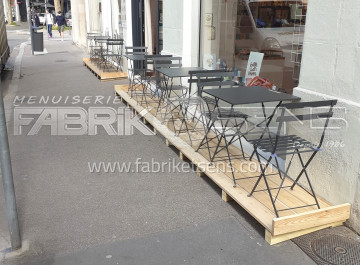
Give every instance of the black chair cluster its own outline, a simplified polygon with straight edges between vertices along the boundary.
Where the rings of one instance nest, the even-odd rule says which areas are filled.
[[[113,37],[107,36],[108,35],[103,36],[99,33],[88,33],[87,38],[90,55],[90,60],[96,64],[98,68],[99,68],[105,72],[118,71],[123,71],[123,54],[124,40],[119,38],[119,36],[115,33]]]
[[[173,78],[167,78],[159,74],[158,70],[163,69],[177,68],[182,67],[182,58],[169,55],[149,55],[146,47],[140,46],[142,47],[125,47],[125,56],[128,60],[129,89],[131,97],[134,97],[141,104],[145,103],[146,107],[150,107],[151,103],[156,103],[158,113],[160,112],[162,104],[169,98],[174,97],[179,98],[183,97],[187,88],[181,84],[174,84]]]
[[[126,47],[126,56],[129,60],[129,91],[139,104],[144,105],[148,108],[156,108],[156,115],[160,115],[162,122],[172,127],[176,136],[186,133],[192,146],[196,142],[196,152],[205,149],[208,155],[210,164],[224,161],[226,165],[225,172],[231,171],[234,187],[241,181],[245,179],[254,179],[249,196],[257,192],[265,192],[269,195],[276,217],[282,211],[289,211],[304,207],[320,207],[310,179],[308,170],[309,166],[318,152],[322,151],[325,135],[337,101],[333,100],[306,102],[285,103],[279,102],[270,115],[266,116],[264,104],[262,103],[263,120],[259,122],[254,122],[250,113],[245,113],[241,107],[235,107],[204,92],[210,89],[228,89],[239,85],[234,80],[234,73],[226,70],[210,70],[190,71],[187,87],[181,83],[174,83],[172,79],[160,74],[165,69],[177,68],[182,67],[182,58],[169,55],[148,55],[146,47]],[[315,199],[312,203],[307,202],[295,208],[287,207],[279,208],[278,198],[280,191],[286,189],[288,193],[296,187],[303,189]],[[251,160],[256,156],[259,166],[259,175],[254,174],[248,177],[239,173],[234,165],[234,159]],[[290,133],[286,130],[287,125],[296,122],[304,129],[307,122],[309,126],[316,124],[316,129],[312,132],[322,132],[311,135],[311,141]],[[295,158],[297,158],[302,168],[293,178],[289,172]],[[250,156],[244,152],[243,146],[245,142],[254,148]],[[286,168],[280,166],[279,157],[283,159],[290,157],[286,162]],[[198,131],[203,137],[198,139]],[[240,146],[240,151],[233,146]],[[316,134],[319,138],[314,142]]]
[[[242,112],[240,108],[229,106],[203,92],[207,89],[219,88],[226,89],[235,85],[233,81],[233,73],[222,70],[205,70],[201,71],[190,72],[189,86],[197,85],[196,96],[178,99],[174,100],[177,104],[179,111],[173,112],[173,118],[181,121],[180,126],[174,126],[176,134],[187,132],[191,145],[194,141],[193,137],[197,124],[201,124],[204,136],[195,150],[206,149],[208,153],[210,164],[224,160],[228,166],[225,171],[231,170],[233,180],[235,188],[237,181],[252,178],[256,181],[248,196],[252,196],[256,192],[268,192],[276,216],[279,217],[279,212],[314,206],[320,208],[308,171],[309,166],[318,152],[323,151],[322,147],[327,129],[334,112],[333,108],[337,104],[336,100],[315,101],[311,102],[282,103],[275,107],[273,114],[257,124],[250,122],[249,115]],[[315,199],[312,203],[304,203],[302,206],[279,208],[278,201],[280,191],[286,189],[292,190],[296,187],[301,188]],[[241,158],[245,160],[252,159],[254,154],[259,162],[260,176],[239,177],[233,164],[233,160]],[[311,141],[289,133],[286,129],[288,124],[297,122],[303,128],[313,131],[312,139],[318,137],[316,142]],[[289,174],[294,158],[298,159],[301,169],[294,178]],[[253,146],[253,153],[247,158],[243,149],[242,139]],[[279,185],[275,185],[269,179],[270,175],[279,177]],[[236,142],[240,148],[240,153],[236,154],[230,150]],[[287,157],[285,171],[280,165],[278,157],[284,159]],[[274,118],[276,130],[272,122]],[[310,128],[316,124],[316,129]],[[258,188],[263,185],[266,188]]]

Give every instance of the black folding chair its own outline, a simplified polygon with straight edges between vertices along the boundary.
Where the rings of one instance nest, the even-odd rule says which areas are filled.
[[[246,159],[244,150],[243,149],[242,139],[249,130],[248,125],[248,115],[245,114],[233,107],[217,107],[207,115],[209,118],[206,126],[204,136],[196,150],[197,152],[202,149],[209,149],[209,156],[210,164],[218,162],[225,162],[229,164],[229,168],[231,171],[232,178],[234,183],[234,187],[236,187],[236,181],[241,178],[236,178],[235,171],[233,164],[233,159]],[[230,147],[238,142],[240,149],[240,153],[230,153]]]
[[[173,55],[145,55],[145,68],[144,73],[141,77],[142,90],[134,92],[136,96],[136,101],[141,104],[146,104],[146,108],[148,108],[150,103],[157,103],[158,101],[156,98],[157,94],[157,90],[158,90],[161,82],[161,78],[159,74],[155,70],[155,61],[159,60],[162,58],[171,58]],[[161,62],[168,63],[167,61],[163,61]],[[140,94],[141,98],[139,99]]]
[[[122,72],[122,66],[123,50],[124,40],[122,39],[107,39],[106,46],[106,50],[103,54],[104,62],[104,71],[108,71],[109,73],[112,68],[112,66],[115,66],[115,71],[121,70]]]
[[[175,134],[178,135],[183,132],[188,132],[188,127],[193,128],[193,132],[197,130],[199,121],[203,126],[202,130],[205,131],[206,125],[209,121],[210,114],[213,112],[216,106],[215,100],[202,94],[204,89],[226,87],[234,85],[236,83],[232,80],[234,75],[233,72],[229,72],[225,70],[199,70],[195,71],[190,71],[188,80],[189,86],[189,98],[183,97],[183,99],[172,99],[172,104],[168,104],[168,106],[174,106],[169,113],[173,113],[176,108],[180,110],[175,114],[181,115],[176,117],[175,118],[182,120],[179,127],[174,126]],[[192,142],[191,134],[188,134],[191,144]],[[195,84],[197,86],[195,91],[193,91]],[[201,105],[206,104],[206,108]],[[191,113],[188,112],[191,108]],[[202,115],[196,115],[200,113]],[[172,121],[174,118],[172,115]],[[175,102],[179,104],[174,104]]]
[[[90,47],[91,48],[90,53],[90,59],[96,63],[96,64],[100,64],[102,59],[102,54],[104,50],[105,49],[104,44],[109,37],[110,36],[93,36],[95,37],[90,37],[92,43]]]
[[[162,121],[163,123],[167,122],[167,123],[171,122],[175,135],[178,136],[182,133],[186,133],[190,141],[191,146],[195,140],[201,141],[203,139],[194,139],[193,136],[198,132],[204,133],[206,127],[208,116],[210,112],[207,107],[206,102],[201,98],[196,96],[194,97],[186,97],[172,98],[166,99],[166,105],[167,109]]]
[[[184,97],[186,94],[188,87],[182,85],[181,77],[178,85],[174,83],[174,78],[170,77],[160,74],[160,83],[155,92],[158,97],[158,105],[157,109],[156,114],[160,113],[165,110],[164,116],[162,116],[163,121],[168,114],[171,109],[171,107],[167,104],[172,102],[167,99],[178,99]],[[175,68],[182,68],[182,57],[163,57],[154,59],[154,65],[155,71],[159,74],[158,70],[162,69]]]
[[[245,158],[245,155],[242,144],[241,139],[244,133],[243,126],[247,124],[247,120],[248,116],[232,106],[228,106],[223,102],[219,102],[219,100],[205,93],[207,89],[220,88],[224,89],[238,85],[233,81],[234,77],[234,72],[232,72],[221,70],[212,70],[208,71],[198,71],[193,73],[193,75],[197,80],[198,93],[205,102],[209,111],[205,132],[204,137],[198,146],[197,151],[201,149],[208,149],[212,148],[213,150],[209,156],[210,158],[210,163],[227,160],[229,162],[235,187],[237,180],[234,173],[234,169],[232,165],[231,159],[240,158]],[[230,154],[229,147],[236,142],[239,143],[241,154]],[[215,138],[217,145],[210,145],[209,143],[213,141]],[[227,154],[221,156],[220,153],[225,150]]]
[[[144,62],[146,57],[144,56],[148,54],[147,49],[147,47],[143,46],[126,46],[125,49],[125,55],[127,59],[128,63],[128,70],[129,86],[128,91],[130,91],[130,96],[132,97],[134,92],[141,86],[143,85],[142,81],[146,71]],[[130,55],[134,57],[134,59],[129,59]]]
[[[90,58],[92,58],[93,52],[93,48],[96,46],[94,41],[96,37],[100,37],[102,36],[101,33],[97,32],[89,32],[91,33],[87,33],[87,43],[88,51],[90,54]]]
[[[330,119],[333,115],[333,108],[336,104],[338,100],[329,100],[325,101],[303,102],[296,103],[282,104],[279,109],[280,115],[276,120],[278,127],[276,133],[272,133],[268,127],[268,133],[262,135],[260,139],[247,140],[254,145],[256,156],[259,162],[261,173],[249,195],[252,196],[254,192],[260,192],[267,191],[270,197],[276,216],[279,217],[279,212],[291,210],[298,208],[316,206],[320,208],[316,195],[310,181],[307,169],[313,159],[318,152],[323,150],[322,145]],[[277,209],[276,204],[279,194],[282,189],[289,188],[293,190],[296,185],[308,192],[314,199],[314,204],[306,204],[293,208]],[[292,122],[298,122],[303,126],[306,121],[313,124],[314,122],[321,123],[322,133],[318,144],[314,144],[307,140],[296,135],[287,135],[281,133],[287,123]],[[290,167],[295,156],[298,156],[302,169],[296,178],[292,179],[288,174]],[[280,169],[277,157],[287,157],[288,155],[292,156],[285,170]],[[279,186],[271,189],[268,177],[276,175],[280,176],[281,182]],[[308,189],[299,184],[299,180],[304,174],[308,185]],[[308,114],[294,114],[290,112],[291,109],[298,110],[309,110]],[[294,182],[289,186],[284,186],[284,181],[287,178]],[[270,166],[276,169],[277,173],[267,173],[267,170]],[[261,180],[264,180],[265,188],[261,189],[257,189]],[[301,154],[310,153],[309,157],[306,162]],[[270,157],[265,157],[264,153],[270,153]],[[261,164],[261,159],[266,160],[265,164]]]

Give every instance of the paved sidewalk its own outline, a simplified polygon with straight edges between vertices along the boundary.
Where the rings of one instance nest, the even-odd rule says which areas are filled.
[[[2,264],[87,264],[243,264],[315,264],[299,248],[290,241],[270,247],[264,240],[264,229],[234,202],[226,203],[221,200],[221,190],[207,178],[198,178],[195,173],[172,172],[144,173],[128,172],[90,173],[88,162],[134,162],[140,158],[144,161],[168,161],[181,162],[176,152],[166,146],[162,138],[152,135],[145,135],[136,129],[133,135],[110,136],[100,128],[96,136],[53,136],[49,126],[41,128],[37,134],[32,136],[26,135],[35,121],[23,128],[22,135],[14,135],[14,115],[10,112],[9,134],[22,239],[30,242],[30,250],[19,258],[3,260]],[[17,111],[20,107],[69,107],[82,108],[87,111],[91,107],[109,107],[124,110],[124,104],[111,101],[102,105],[95,104],[94,97],[114,98],[113,85],[126,83],[127,81],[100,82],[82,63],[83,51],[72,44],[68,36],[65,42],[59,41],[55,35],[54,39],[44,41],[48,54],[31,56],[29,45],[25,47],[21,68],[21,77],[17,87],[8,92],[6,100],[7,108],[14,109],[13,97],[23,98],[24,102],[16,101]],[[0,234],[6,234],[7,229],[3,200],[0,205]],[[54,98],[54,103],[39,102],[40,96]],[[72,97],[81,98],[81,104],[73,101]],[[0,188],[0,197],[2,201],[4,192]],[[31,115],[34,119],[40,115]],[[60,103],[55,103],[61,97]]]

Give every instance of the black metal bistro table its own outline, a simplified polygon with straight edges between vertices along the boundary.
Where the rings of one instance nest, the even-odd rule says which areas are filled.
[[[163,88],[161,94],[159,98],[159,102],[157,112],[161,109],[160,108],[161,102],[170,97],[172,91],[178,90],[181,91],[181,95],[176,94],[178,98],[183,98],[188,94],[188,87],[182,86],[181,82],[181,78],[188,77],[190,76],[189,72],[192,71],[196,71],[203,70],[203,68],[199,67],[175,67],[173,68],[160,68],[156,69],[156,71],[164,76],[161,87]],[[173,79],[175,78],[180,78],[180,85],[178,86],[174,86]],[[186,93],[182,92],[186,89]],[[190,94],[192,92],[190,91],[189,91]],[[165,112],[165,116],[167,115]]]
[[[161,73],[162,75],[166,77],[164,85],[165,87],[165,91],[171,91],[171,90],[173,86],[173,79],[176,78],[181,78],[190,76],[189,72],[192,71],[196,71],[203,70],[203,68],[199,67],[178,67],[176,68],[161,68],[157,69],[157,72]],[[170,81],[170,86],[169,84]]]
[[[129,55],[125,55],[129,63],[130,67],[128,68],[129,80],[129,92],[130,90],[133,91],[136,87],[136,81],[135,83],[136,78],[135,78],[139,71],[144,71],[145,69],[144,63],[146,54],[127,54]],[[135,68],[136,65],[138,65],[134,63],[135,61],[140,62],[139,66],[141,66],[139,68]],[[141,81],[139,85],[140,87],[141,83]]]
[[[202,91],[214,97],[216,101],[216,106],[218,106],[220,100],[230,104],[231,108],[237,105],[244,105],[249,104],[260,103],[262,107],[264,117],[264,121],[259,124],[261,124],[265,121],[267,121],[267,126],[268,126],[277,109],[283,101],[291,101],[300,100],[300,97],[295,96],[281,92],[268,89],[269,88],[258,86],[240,86],[236,87],[214,89],[209,89]],[[265,104],[263,104],[269,102],[278,102],[272,113],[268,118],[266,115],[265,108]]]
[[[215,98],[217,107],[219,106],[219,101],[223,101],[229,104],[231,109],[230,114],[232,110],[233,112],[233,107],[237,105],[244,105],[249,104],[260,103],[262,108],[263,119],[260,123],[256,124],[255,128],[260,127],[261,124],[266,123],[265,128],[268,127],[278,108],[282,103],[284,101],[290,101],[299,100],[299,97],[288,94],[281,92],[270,90],[268,88],[259,86],[251,86],[247,87],[243,86],[226,88],[214,89],[207,89],[202,92],[209,94]],[[198,148],[198,151],[204,143],[209,143],[208,135],[215,123],[214,121],[207,123],[207,130]],[[278,102],[269,116],[266,115],[265,104],[263,104],[269,102]],[[230,144],[234,142],[234,135],[231,141],[227,142],[224,148],[227,149]],[[263,138],[267,130],[263,130],[259,135],[259,139]],[[234,181],[234,187],[236,184],[235,180],[234,172],[232,172]],[[212,158],[213,160],[217,152],[218,146]],[[253,152],[250,157],[250,161],[251,160],[255,152]],[[237,139],[241,140],[239,139],[243,136],[239,135]],[[230,155],[229,157],[230,165],[231,165]],[[254,150],[258,147],[254,146]],[[244,135],[248,133],[247,131]]]
[[[189,72],[191,71],[195,71],[204,70],[203,68],[199,67],[179,67],[175,68],[161,68],[157,69],[157,71],[170,78],[181,77],[185,77],[189,76]]]
[[[241,86],[237,87],[215,89],[210,89],[202,91],[214,97],[216,101],[216,105],[218,106],[220,100],[230,104],[231,108],[237,105],[243,105],[250,104],[259,103],[261,104],[264,120],[256,125],[258,126],[266,122],[266,127],[268,127],[276,111],[283,101],[291,101],[300,100],[300,97],[295,96],[281,92],[268,89],[268,88],[260,86]],[[267,118],[265,104],[269,102],[278,102],[271,114]],[[252,153],[251,159],[253,155]]]
[[[224,88],[216,89],[212,89],[204,90],[203,92],[213,96],[217,99],[224,101],[228,103],[232,106],[239,105],[256,103],[277,102],[288,101],[292,101],[301,99],[299,97],[288,94],[281,92],[267,89],[269,88],[258,86],[240,86],[238,87]]]

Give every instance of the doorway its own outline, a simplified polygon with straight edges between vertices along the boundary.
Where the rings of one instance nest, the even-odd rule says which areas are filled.
[[[163,0],[139,0],[132,2],[132,12],[133,34],[133,46],[144,46],[148,47],[148,54],[160,54],[163,46],[162,21],[163,15],[162,8],[163,4]]]

